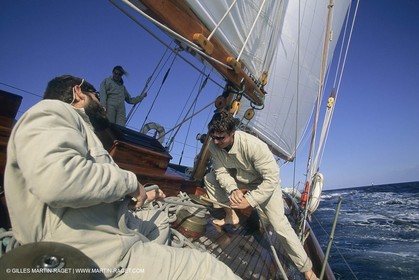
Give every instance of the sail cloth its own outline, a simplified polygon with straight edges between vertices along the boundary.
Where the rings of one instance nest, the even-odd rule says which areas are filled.
[[[188,5],[211,32],[214,31],[214,35],[235,58],[240,58],[240,61],[253,77],[259,80],[264,71],[268,70],[274,54],[280,23],[283,0],[219,0],[215,1],[201,0],[187,0]]]
[[[268,83],[265,87],[266,93],[264,109],[256,112],[255,117],[249,122],[248,127],[275,150],[284,158],[290,160],[295,156],[295,152],[302,139],[314,108],[319,86],[325,33],[327,22],[329,0],[276,1],[272,0],[240,0],[232,7],[231,12],[221,24],[215,35],[220,40],[235,54],[239,54],[259,7],[265,2],[260,25],[257,23],[240,59],[254,77],[260,78],[263,71],[268,71]],[[234,1],[225,1],[187,0],[188,4],[210,29],[214,28],[227,10]],[[340,0],[334,2],[330,27],[333,35],[329,47],[326,66],[329,66],[347,12],[350,4],[350,0]],[[244,102],[238,117],[242,117],[246,109],[251,107]],[[271,62],[271,66],[264,62]],[[276,28],[279,21],[279,29]],[[272,44],[273,39],[276,43]]]
[[[258,136],[270,145],[287,159],[292,159],[295,155],[296,150],[302,139],[314,108],[319,86],[323,47],[328,11],[328,0],[289,1],[284,8],[284,23],[281,29],[277,48],[266,88],[268,94],[265,99],[265,108],[257,112],[249,125]],[[329,67],[350,1],[335,1],[331,25],[333,38],[330,44],[326,65]],[[300,42],[298,50],[298,37],[300,32]],[[298,29],[298,22],[300,18],[300,31]],[[299,8],[302,14],[299,18]],[[242,114],[246,108],[242,108]]]

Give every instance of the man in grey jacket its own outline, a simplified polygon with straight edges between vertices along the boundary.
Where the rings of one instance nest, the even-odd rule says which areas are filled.
[[[50,81],[44,94],[44,99],[26,112],[16,124],[11,134],[8,146],[5,176],[5,192],[14,235],[21,244],[43,241],[61,242],[77,248],[97,263],[107,278],[121,277],[119,279],[220,279],[224,277],[231,279],[238,279],[231,270],[209,254],[190,249],[173,248],[166,245],[170,230],[167,215],[158,210],[129,211],[127,205],[131,197],[136,198],[136,207],[141,207],[146,200],[150,201],[156,198],[154,193],[146,193],[142,184],[138,182],[135,174],[117,166],[95,134],[94,129],[105,129],[109,123],[105,111],[99,102],[95,88],[85,80],[65,74]],[[158,195],[164,197],[161,191]]]
[[[207,174],[203,179],[210,198],[226,204],[230,204],[231,208],[224,208],[226,212],[225,219],[212,221],[217,225],[222,226],[226,224],[239,224],[239,218],[234,209],[244,209],[250,206],[259,208],[265,213],[274,229],[280,237],[281,243],[299,270],[305,274],[306,279],[318,279],[312,270],[312,264],[297,236],[284,213],[284,209],[279,179],[279,168],[267,145],[256,137],[244,132],[235,130],[235,121],[232,115],[222,111],[214,115],[208,126],[208,132],[212,140],[209,145],[213,167],[213,171]],[[240,189],[248,189],[245,195]]]
[[[112,72],[112,76],[105,78],[102,82],[100,86],[100,98],[101,104],[105,107],[107,114],[108,118],[111,122],[122,126],[126,126],[126,118],[125,101],[129,104],[136,104],[140,102],[147,96],[146,92],[142,92],[139,96],[133,98],[129,93],[126,88],[122,76],[127,74],[123,67],[118,65],[114,67]]]

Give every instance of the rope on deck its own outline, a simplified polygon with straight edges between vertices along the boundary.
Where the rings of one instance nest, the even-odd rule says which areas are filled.
[[[194,215],[199,217],[204,218],[207,210],[205,209],[189,206],[181,205],[182,203],[189,204],[193,204],[189,196],[185,192],[181,192],[175,197],[168,197],[164,199],[170,203],[166,203],[161,201],[155,201],[147,206],[148,209],[156,209],[167,213],[168,218],[169,216],[169,221],[172,225],[177,219],[177,215],[182,209],[186,209],[189,213],[193,213]],[[175,229],[171,228],[171,241],[170,246],[179,248],[188,247],[202,251],[206,251],[205,246],[197,242],[192,244],[192,241]],[[169,202],[175,202],[178,204],[172,204]]]

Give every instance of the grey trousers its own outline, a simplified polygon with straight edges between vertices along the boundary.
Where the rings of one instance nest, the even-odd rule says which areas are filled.
[[[106,110],[108,119],[113,123],[123,126],[125,126],[126,120],[126,115],[125,102],[126,101],[122,100],[118,103],[108,102]]]
[[[273,192],[272,196],[263,203],[258,206],[266,215],[275,231],[279,236],[281,244],[300,272],[304,272],[308,271],[312,268],[312,264],[296,234],[284,213],[284,208],[281,189],[279,187]],[[204,178],[205,187],[210,198],[223,203],[229,203],[229,199],[225,190],[217,181],[214,172],[209,172]],[[238,181],[237,184],[240,189],[245,188],[251,190],[256,188],[254,187],[250,187]]]

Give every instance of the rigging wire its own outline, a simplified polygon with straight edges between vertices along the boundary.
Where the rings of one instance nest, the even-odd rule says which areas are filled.
[[[42,98],[43,96],[39,94],[28,91],[14,86],[10,85],[6,83],[0,82],[0,84],[1,84],[8,87],[24,92],[32,95],[38,97]]]
[[[151,17],[131,3],[127,0],[120,0],[123,2],[132,9],[146,18],[152,22],[157,26],[163,30],[167,32],[184,43],[193,50],[198,53],[203,57],[205,57],[210,60],[228,69],[232,70],[234,69],[230,66],[216,59],[215,59],[204,52],[203,53],[202,49],[197,47],[197,45],[192,42],[161,23]],[[112,3],[122,11],[125,12],[124,10],[119,7],[115,2],[114,4],[114,0],[110,0]]]
[[[333,239],[332,242],[332,243],[334,247],[337,251],[340,256],[348,269],[349,269],[351,273],[354,277],[356,279],[358,279],[346,259],[342,252],[341,252],[339,247]],[[313,216],[318,225],[328,237],[329,239],[329,234],[315,215],[311,215]]]
[[[153,31],[148,28],[138,20],[125,10],[116,3],[115,4],[115,0],[109,0],[112,4],[138,25],[150,35],[168,49],[172,51],[174,53],[178,52],[178,50],[174,48],[170,47],[170,45],[165,42],[156,35]],[[182,54],[178,53],[177,55],[194,69],[202,74],[206,74],[199,71],[201,70],[189,60],[182,55]],[[211,78],[210,80],[215,84],[220,87],[224,87],[217,81]]]
[[[335,103],[336,103],[338,95],[340,91],[340,87],[343,75],[344,70],[346,65],[346,61],[352,36],[354,25],[355,27],[355,22],[359,5],[359,0],[357,0],[357,2],[354,13],[348,38],[348,42],[346,44],[345,54],[343,56],[344,57],[340,72],[336,70],[336,78],[338,74],[338,72],[340,73],[338,82],[336,87],[336,79],[335,77],[334,87],[336,90]],[[350,9],[349,7],[348,11],[344,34],[343,38],[347,37],[346,36],[347,27],[349,20],[349,15],[351,8]],[[328,137],[330,129],[330,125],[329,123],[329,127],[326,133],[324,146],[326,146],[326,144]],[[342,52],[344,44],[342,43],[340,55],[340,59],[342,57]],[[335,106],[333,106],[330,119],[331,118],[332,119],[334,112],[334,110]],[[323,150],[320,161],[321,163],[323,156],[324,152],[324,148]],[[351,1],[351,5],[350,7],[352,6],[352,2]]]
[[[180,166],[182,161],[185,148],[187,139],[188,139],[192,122],[192,119],[190,119],[187,131],[185,137],[184,143],[182,147],[181,156],[180,154],[179,163],[178,163]],[[196,107],[196,101],[193,105],[193,112],[195,111]],[[180,127],[179,128],[176,133],[179,131]]]
[[[184,105],[175,123],[175,125],[179,123],[180,120],[182,115],[185,111],[187,105],[193,94],[198,83],[201,78],[201,76],[198,76],[194,85],[191,91],[190,92],[188,97],[184,104]],[[169,137],[167,138],[169,139],[166,143],[166,147],[168,148],[171,146],[171,142],[169,145],[170,139],[174,138],[175,138],[173,135],[174,132],[173,129]],[[205,66],[204,67],[205,69]],[[167,136],[167,133],[166,134]]]
[[[207,83],[209,74],[206,77],[206,78],[202,83],[197,95],[196,96],[190,107],[183,120],[177,127],[176,131],[171,139],[171,141],[168,146],[170,147],[171,143],[176,136],[180,129],[182,124],[186,122],[187,120],[187,118],[193,107],[194,109],[196,108],[196,104],[199,97],[205,87]],[[192,118],[188,118],[191,120],[192,120]],[[193,113],[192,115],[194,115]],[[189,131],[188,132],[189,134]]]
[[[149,88],[149,84],[152,78],[161,64],[169,49],[167,48],[166,47],[165,51],[161,57],[159,61],[151,74],[147,80],[143,90],[142,92],[144,92]],[[127,124],[129,123],[133,116],[136,112],[138,108],[136,105],[138,104],[139,103],[135,104],[128,115],[126,123]],[[157,78],[156,76],[151,84],[150,88],[152,87]],[[162,69],[158,72],[160,73]],[[162,67],[163,68],[164,64]]]
[[[177,125],[171,129],[166,132],[166,134],[174,130],[180,126],[185,122],[194,117],[212,105],[213,105],[213,101],[212,101],[206,105],[195,113],[190,116],[186,118],[185,118],[183,122]]]
[[[177,53],[175,53],[175,54],[172,61],[163,78],[159,88],[155,97],[145,118],[140,130],[143,128],[151,112],[152,111],[156,101],[159,96],[161,92],[161,90],[166,80],[177,57]],[[167,59],[165,63],[166,64],[169,59],[173,54],[173,52]]]

